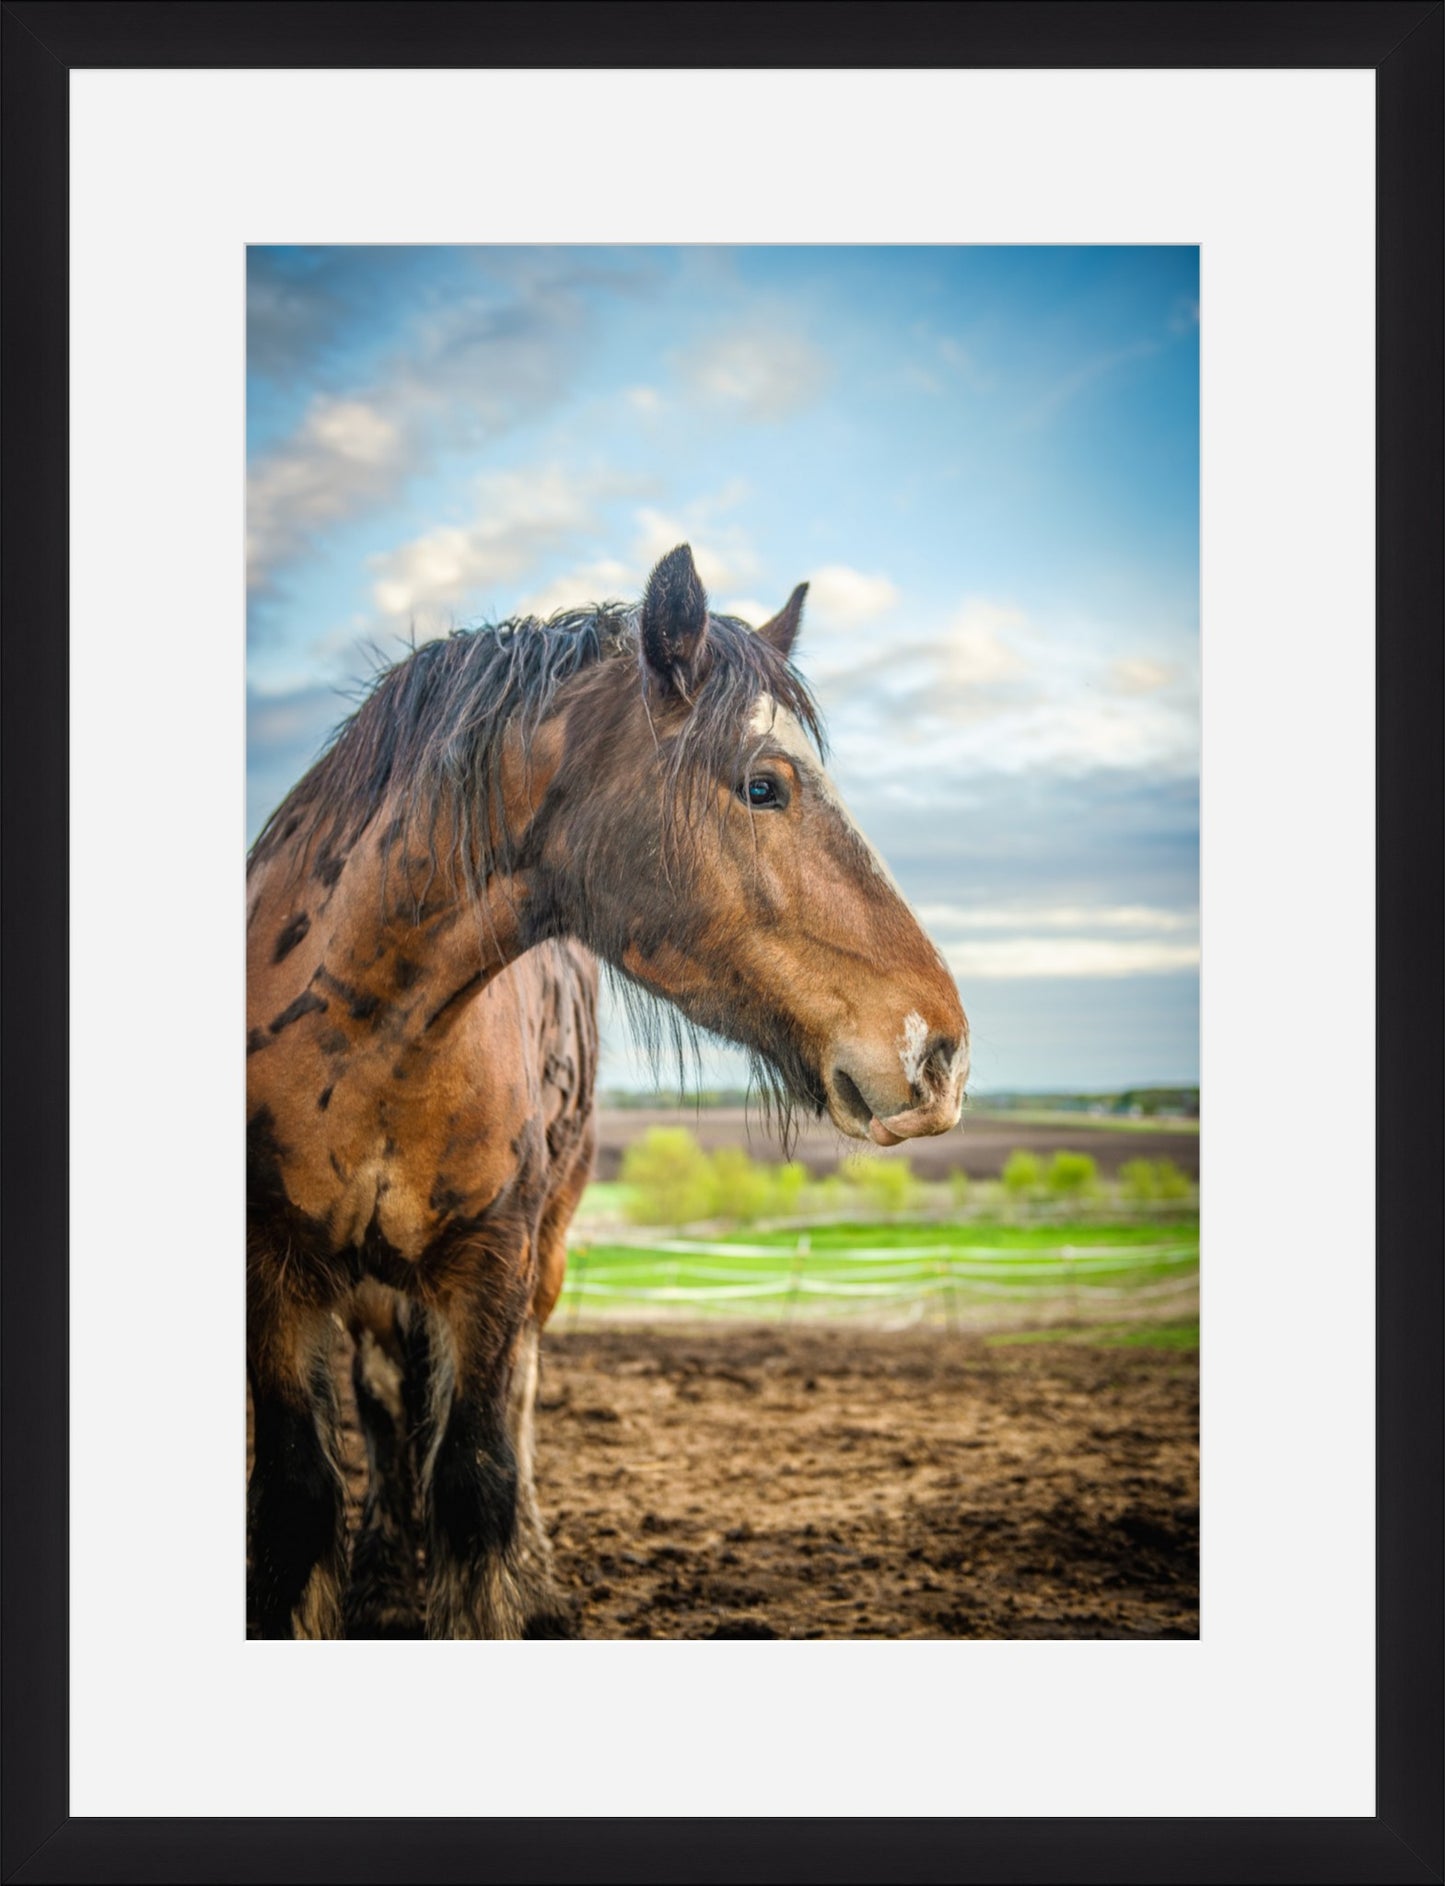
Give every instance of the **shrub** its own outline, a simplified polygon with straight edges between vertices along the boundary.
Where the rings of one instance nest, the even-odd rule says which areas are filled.
[[[1172,1159],[1157,1160],[1135,1159],[1121,1166],[1118,1177],[1123,1196],[1136,1202],[1148,1202],[1185,1199],[1189,1196],[1192,1184]]]
[[[1155,1173],[1158,1196],[1164,1200],[1175,1200],[1187,1198],[1192,1187],[1188,1177],[1173,1160],[1165,1158],[1155,1162]]]
[[[862,1194],[872,1208],[887,1214],[895,1214],[907,1208],[916,1195],[916,1185],[910,1164],[906,1159],[883,1160],[861,1155],[849,1155],[842,1163],[842,1171],[847,1182]]]
[[[831,1173],[818,1182],[814,1189],[815,1210],[834,1216],[846,1209],[848,1188],[843,1177],[836,1173]]]
[[[808,1181],[807,1169],[799,1161],[790,1161],[771,1170],[772,1210],[780,1216],[790,1216],[796,1214]]]
[[[1154,1162],[1146,1159],[1134,1159],[1121,1164],[1118,1174],[1118,1181],[1121,1192],[1124,1197],[1135,1202],[1150,1202],[1158,1196]]]
[[[837,1178],[844,1185],[851,1189],[862,1189],[866,1184],[865,1172],[870,1162],[865,1155],[854,1153],[847,1153],[840,1158],[837,1169]]]
[[[709,1216],[714,1208],[714,1178],[712,1165],[690,1132],[680,1127],[652,1127],[625,1152],[620,1177],[633,1190],[628,1205],[628,1216],[636,1223],[674,1225]]]
[[[970,1182],[968,1173],[959,1167],[950,1173],[948,1182],[951,1202],[955,1208],[961,1209],[967,1205],[970,1195]]]
[[[1037,1155],[1022,1149],[1016,1149],[1009,1156],[1003,1168],[1002,1179],[1007,1192],[1015,1198],[1035,1194],[1040,1190],[1043,1180],[1043,1169]]]
[[[907,1158],[894,1158],[883,1161],[871,1161],[873,1193],[881,1209],[890,1214],[902,1213],[916,1202],[917,1186],[911,1166]]]
[[[1087,1154],[1064,1150],[1055,1153],[1047,1171],[1047,1185],[1050,1192],[1062,1198],[1078,1198],[1094,1194],[1097,1190],[1097,1168],[1095,1160]]]
[[[721,1147],[711,1157],[713,1209],[717,1215],[737,1222],[748,1223],[768,1211],[773,1186],[769,1170],[754,1163],[746,1151],[739,1147]]]

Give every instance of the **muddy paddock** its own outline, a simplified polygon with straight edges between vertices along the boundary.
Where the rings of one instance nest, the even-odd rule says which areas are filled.
[[[698,1331],[655,1325],[548,1334],[540,1399],[537,1485],[579,1634],[588,1638],[1187,1638],[1198,1634],[1197,1358],[1193,1353],[1054,1341],[991,1346],[976,1336],[798,1326]],[[347,1426],[353,1495],[361,1478],[358,1435]]]

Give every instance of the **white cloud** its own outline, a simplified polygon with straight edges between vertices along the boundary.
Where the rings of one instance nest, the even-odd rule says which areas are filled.
[[[1026,625],[1022,611],[978,598],[969,598],[948,622],[942,641],[940,665],[944,679],[960,688],[981,688],[1014,678],[1029,666],[1010,638]]]
[[[1199,728],[1194,713],[1148,696],[1132,703],[1063,697],[1030,699],[1019,703],[978,701],[969,713],[965,703],[940,703],[938,712],[920,713],[911,748],[915,765],[925,766],[934,752],[951,757],[963,746],[969,771],[1013,776],[1047,770],[1065,774],[1104,770],[1154,771],[1163,776],[1185,776],[1197,770]]]
[[[735,407],[747,418],[766,420],[785,417],[812,403],[827,382],[825,357],[801,335],[783,328],[756,325],[711,338],[678,358],[680,375],[692,391],[712,403]]]
[[[946,962],[962,980],[1075,978],[1102,979],[1177,972],[1196,967],[1199,961],[1198,918],[1196,911],[1139,905],[1050,905],[970,906],[934,903],[921,905],[917,913],[925,928],[938,940]]]
[[[909,653],[909,645],[897,642],[892,636],[865,633],[897,606],[901,594],[892,580],[882,573],[868,573],[843,564],[828,564],[804,573],[809,584],[803,619],[802,665],[830,704],[867,684],[870,694],[884,681],[897,682],[906,671],[899,664]]]
[[[919,907],[917,915],[930,928],[945,932],[961,930],[1060,931],[1120,930],[1130,932],[1150,931],[1163,934],[1197,930],[1198,919],[1195,912],[1137,905],[1093,907],[1075,905],[1020,907],[973,907],[948,904],[926,904]]]
[[[966,986],[969,981],[1062,978],[1113,979],[1184,971],[1198,967],[1200,950],[1196,943],[1061,936],[958,942],[944,945],[941,951],[949,967]]]
[[[648,416],[654,415],[661,411],[664,403],[662,396],[657,388],[646,385],[637,385],[627,389],[625,396],[628,403],[636,412]]]
[[[362,504],[380,501],[388,494],[406,461],[411,446],[404,427],[378,406],[362,399],[317,397],[291,440],[259,460],[249,480],[247,515],[247,549],[249,580],[254,587],[264,582],[275,565],[298,551],[314,532],[347,516]]]
[[[838,763],[882,788],[917,780],[924,799],[931,783],[946,775],[960,781],[1001,781],[1043,775],[1067,778],[1102,772],[1152,774],[1161,780],[1190,778],[1197,774],[1199,729],[1193,707],[1151,695],[1129,703],[1104,699],[1045,698],[1032,683],[1021,699],[985,690],[948,689],[894,660],[875,673],[856,670],[835,683],[824,680],[819,688],[830,717],[830,744]]]
[[[544,619],[559,611],[612,600],[631,601],[641,588],[635,565],[603,557],[577,565],[561,575],[522,595],[515,605],[508,605],[508,613],[532,615]]]
[[[972,596],[940,623],[909,616],[885,636],[824,635],[806,645],[805,666],[816,680],[832,721],[833,751],[873,779],[930,778],[944,770],[960,778],[1048,773],[1070,777],[1093,771],[1155,771],[1162,777],[1185,777],[1197,772],[1199,735],[1196,693],[1179,666],[1141,654],[1115,659],[1118,636],[1109,626],[1063,619],[1036,620],[1011,604]]]
[[[892,609],[899,599],[899,590],[889,578],[881,574],[869,574],[843,564],[828,564],[811,573],[806,608],[809,615],[828,627],[848,629],[868,623]]]
[[[717,501],[695,505],[682,515],[666,514],[647,507],[637,512],[638,533],[633,549],[644,578],[658,560],[679,544],[690,543],[697,571],[710,595],[737,588],[755,577],[759,561],[741,530],[708,520],[718,507]]]
[[[742,531],[718,518],[746,489],[733,483],[671,515],[644,505],[633,513],[631,543],[620,555],[614,547],[618,528],[605,526],[606,502],[636,491],[631,475],[605,472],[581,475],[553,466],[489,475],[477,482],[475,516],[466,523],[440,525],[372,560],[374,607],[390,626],[414,624],[421,638],[443,632],[458,615],[481,609],[546,616],[557,610],[612,599],[635,601],[656,561],[681,542],[691,542],[698,569],[714,603],[757,573],[757,558]],[[776,611],[746,598],[725,610],[759,623]]]
[[[248,502],[248,582],[257,591],[325,529],[395,499],[408,480],[447,450],[488,446],[522,418],[553,406],[566,394],[573,362],[589,337],[588,273],[563,257],[538,252],[536,258],[514,257],[510,267],[492,257],[486,285],[441,302],[423,300],[389,356],[357,388],[315,397],[291,434],[258,456],[251,470]]]
[[[739,618],[757,628],[777,613],[778,605],[770,606],[752,597],[728,597],[723,602],[711,601],[710,605],[715,613]]]
[[[1116,660],[1110,669],[1110,682],[1114,692],[1128,696],[1142,695],[1156,692],[1168,685],[1174,674],[1174,669],[1168,665],[1149,658],[1135,657]]]
[[[910,618],[890,627],[886,635],[853,636],[847,632],[896,606],[900,594],[886,577],[867,577],[840,565],[823,571],[823,594],[815,611],[812,606],[818,588],[811,589],[805,625],[816,620],[823,633],[807,645],[806,668],[815,676],[830,707],[860,710],[877,727],[880,705],[894,709],[888,738],[896,738],[897,718],[908,718],[913,733],[926,738],[924,723],[945,723],[952,730],[998,714],[1007,702],[1000,692],[1005,683],[1016,710],[1019,680],[1032,672],[1032,663],[1018,644],[1027,640],[1028,621],[1019,609],[970,597],[941,625]]]
[[[480,592],[515,584],[542,554],[559,550],[595,528],[598,498],[617,487],[618,481],[607,477],[576,477],[556,467],[487,475],[477,486],[477,516],[469,525],[442,525],[375,560],[374,604],[383,616],[398,622],[417,618],[433,630]],[[625,575],[625,566],[609,565],[609,574]]]

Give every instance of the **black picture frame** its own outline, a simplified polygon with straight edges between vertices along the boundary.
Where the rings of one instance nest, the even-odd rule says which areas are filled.
[[[1439,1881],[1442,1877],[1442,4],[3,4],[3,1881]],[[1353,67],[1374,69],[1378,103],[1378,1813],[1372,1819],[697,1820],[73,1819],[67,1811],[67,845],[85,842],[66,805],[68,73],[78,67]]]

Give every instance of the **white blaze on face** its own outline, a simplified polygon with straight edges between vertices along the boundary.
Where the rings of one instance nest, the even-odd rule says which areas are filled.
[[[770,694],[758,695],[749,723],[749,732],[759,740],[769,739],[796,763],[858,840],[877,875],[906,903],[895,879],[855,821],[819,760],[802,726],[791,712],[781,706]]]
[[[900,1060],[905,1077],[911,1087],[916,1087],[920,1081],[928,1036],[928,1027],[923,1017],[914,1010],[905,1017],[900,1048]]]

